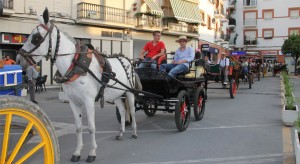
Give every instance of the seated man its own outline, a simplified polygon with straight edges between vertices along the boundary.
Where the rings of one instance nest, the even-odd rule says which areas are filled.
[[[186,36],[180,36],[178,40],[176,40],[180,45],[179,49],[177,49],[175,53],[173,62],[170,64],[162,64],[160,67],[160,71],[164,71],[169,73],[167,74],[171,77],[176,78],[177,75],[184,72],[188,71],[189,67],[189,62],[193,61],[195,56],[195,52],[193,48],[189,47],[186,46],[187,42],[189,41]]]
[[[229,71],[228,68],[230,63],[229,59],[225,57],[225,53],[222,53],[221,57],[218,62],[220,67],[221,73],[222,75],[222,72],[224,76],[224,80],[223,84],[226,85],[228,80],[228,75]]]
[[[208,55],[205,55],[204,59],[207,64],[211,64],[211,60],[210,62]]]
[[[160,56],[166,55],[165,54],[165,46],[164,42],[160,41],[161,33],[160,31],[154,31],[153,34],[153,41],[151,41],[147,43],[146,44],[142,50],[140,54],[140,59],[142,59],[144,61],[152,61],[151,68],[156,69],[157,67],[157,62]],[[140,63],[139,68],[143,68],[146,67],[146,63]],[[144,57],[145,52],[147,52],[146,57]]]

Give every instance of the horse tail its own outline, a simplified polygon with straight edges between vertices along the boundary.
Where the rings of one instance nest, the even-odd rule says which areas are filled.
[[[134,74],[135,80],[134,78],[135,82],[134,85],[135,83],[134,88],[141,91],[142,89],[142,85],[139,77],[137,73],[134,72]]]

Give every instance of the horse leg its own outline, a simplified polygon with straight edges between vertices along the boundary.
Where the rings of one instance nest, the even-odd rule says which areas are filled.
[[[125,131],[125,108],[123,103],[121,99],[122,98],[117,98],[119,99],[114,100],[114,102],[118,108],[120,116],[121,116],[121,124],[120,128],[119,133],[116,137],[116,140],[122,140],[123,136],[123,134]]]
[[[76,162],[79,161],[81,155],[81,151],[83,147],[82,130],[82,108],[77,105],[75,105],[70,99],[70,105],[74,115],[75,121],[76,132],[77,138],[77,146],[75,151],[71,159],[72,162]]]
[[[95,138],[95,130],[96,132],[95,125],[95,110],[94,99],[89,100],[91,101],[86,101],[85,103],[86,113],[87,111],[88,125],[88,129],[90,134],[91,140],[91,149],[90,151],[87,159],[86,162],[90,163],[94,161],[95,161],[96,155],[97,144]]]
[[[132,93],[128,92],[126,94],[128,99],[128,103],[130,108],[130,112],[132,120],[132,130],[133,128],[132,138],[137,139],[137,127],[135,117],[135,111],[134,100],[135,102],[134,97],[134,95]]]

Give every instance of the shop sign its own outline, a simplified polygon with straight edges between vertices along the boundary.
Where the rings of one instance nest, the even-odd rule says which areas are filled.
[[[246,52],[244,51],[234,51],[236,52],[231,52],[231,55],[235,56],[239,56],[246,55]]]
[[[209,44],[202,44],[201,47],[201,51],[209,51]]]
[[[262,51],[262,55],[277,55],[277,51]]]
[[[24,44],[27,40],[28,39],[28,35],[16,34],[2,34],[1,43],[14,44]]]

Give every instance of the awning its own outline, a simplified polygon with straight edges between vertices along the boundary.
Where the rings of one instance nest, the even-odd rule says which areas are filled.
[[[144,1],[150,9],[152,14],[160,15],[163,16],[163,12],[159,5],[157,4],[152,0],[144,0]]]
[[[174,15],[174,17],[180,21],[182,21],[190,23],[201,23],[202,19],[199,10],[198,4],[182,0],[170,0]]]

